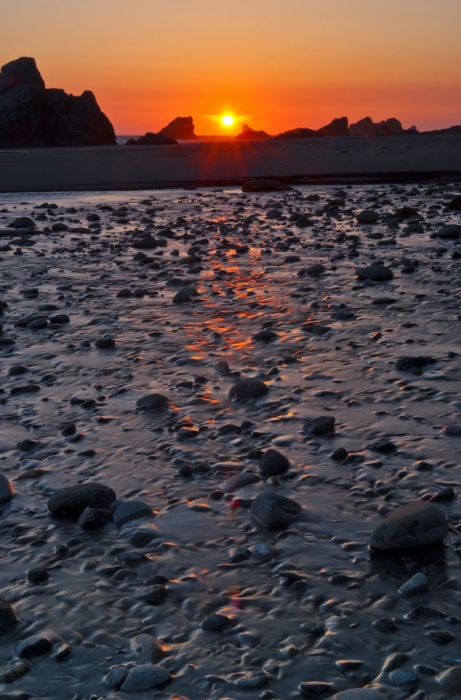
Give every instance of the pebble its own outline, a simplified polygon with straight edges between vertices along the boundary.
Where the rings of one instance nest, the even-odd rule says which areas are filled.
[[[282,529],[286,528],[298,519],[303,508],[295,501],[273,492],[265,492],[257,496],[250,506],[250,512],[257,521],[266,528]]]
[[[287,457],[286,457],[278,451],[270,447],[263,455],[259,464],[259,470],[263,476],[267,478],[274,475],[276,476],[285,474],[290,468],[290,463]]]
[[[51,642],[45,637],[40,637],[30,637],[18,643],[15,648],[15,653],[21,658],[31,658],[45,654],[51,650]]]
[[[354,689],[349,689],[338,693],[333,696],[331,700],[384,700],[385,696],[381,692],[376,689],[370,688],[358,688]]]
[[[8,664],[0,665],[0,683],[11,683],[20,678],[27,672],[27,667],[23,663],[19,662],[13,662]]]
[[[400,666],[411,657],[409,654],[401,652],[395,652],[387,657],[383,666],[382,671],[385,672],[390,672],[396,669]]]
[[[133,500],[123,502],[118,506],[113,514],[113,520],[116,526],[119,527],[130,521],[140,519],[144,517],[152,516],[152,510],[150,506],[140,501]]]
[[[109,507],[112,502],[116,500],[116,494],[110,487],[94,482],[84,484],[79,484],[59,490],[50,497],[47,504],[48,510],[54,515],[60,516],[79,517],[87,507],[101,509]]]
[[[330,416],[320,416],[313,419],[305,421],[303,429],[305,433],[306,432],[316,436],[322,436],[333,435],[335,432],[335,418]]]
[[[416,683],[418,681],[419,677],[418,673],[412,669],[397,669],[399,670],[392,671],[389,675],[389,681],[391,685],[399,687],[404,685]]]
[[[436,679],[438,683],[442,688],[446,692],[452,695],[457,695],[461,694],[461,666],[454,666],[445,670],[438,675],[437,675]]]
[[[168,398],[158,393],[154,393],[152,394],[148,394],[137,400],[136,406],[142,409],[149,411],[165,411],[168,407]]]
[[[243,400],[260,398],[266,396],[269,390],[267,385],[262,381],[255,379],[242,379],[244,380],[239,380],[233,385],[229,391],[229,397],[232,401],[234,399],[238,401]]]
[[[150,634],[142,633],[131,639],[131,645],[133,651],[139,659],[140,663],[151,663],[155,664],[162,659],[166,655],[159,640]]]
[[[426,575],[420,572],[416,574],[412,577],[400,587],[399,591],[402,595],[407,596],[418,595],[416,594],[424,593],[429,591],[429,580]]]
[[[121,687],[121,691],[130,693],[139,692],[162,687],[168,683],[171,679],[170,673],[165,667],[151,664],[141,664],[130,669],[126,678]]]
[[[389,268],[383,265],[376,265],[378,264],[365,267],[357,268],[355,271],[356,276],[360,278],[358,279],[371,280],[377,282],[382,282],[389,281],[394,279],[394,275],[393,271]]]
[[[387,550],[426,546],[441,543],[448,532],[448,524],[442,512],[435,506],[423,501],[413,501],[398,509],[384,519],[374,530],[371,537],[371,547],[375,549]]]

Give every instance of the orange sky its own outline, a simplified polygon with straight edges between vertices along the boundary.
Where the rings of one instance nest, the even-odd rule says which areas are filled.
[[[298,126],[318,128],[335,117],[348,116],[352,122],[368,115],[377,121],[393,116],[400,118],[406,128],[415,123],[421,130],[461,124],[461,0],[62,0],[1,0],[0,65],[21,56],[34,56],[48,87],[60,87],[75,94],[91,88],[119,134],[138,134],[158,130],[176,116],[193,115],[198,134],[239,132],[242,121],[273,134]],[[212,117],[228,111],[241,117],[233,130],[226,130]]]

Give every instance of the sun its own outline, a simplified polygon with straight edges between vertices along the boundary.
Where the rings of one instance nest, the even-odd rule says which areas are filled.
[[[230,115],[224,115],[221,120],[223,125],[227,127],[229,127],[233,125],[234,123],[234,118]]]

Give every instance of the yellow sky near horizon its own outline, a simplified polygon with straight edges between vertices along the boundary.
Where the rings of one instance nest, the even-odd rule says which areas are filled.
[[[224,133],[215,116],[228,112],[240,117],[231,131],[239,132],[242,121],[273,134],[296,126],[319,128],[333,118],[347,115],[352,122],[369,115],[376,121],[393,116],[400,118],[406,128],[415,123],[421,130],[461,123],[461,0],[315,0],[159,0],[0,0],[0,65],[24,55],[34,57],[48,87],[61,87],[75,95],[91,88],[119,134],[136,134],[158,130],[176,116],[193,115],[198,134]]]

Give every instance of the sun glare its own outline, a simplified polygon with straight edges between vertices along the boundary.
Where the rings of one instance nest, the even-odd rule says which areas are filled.
[[[221,121],[224,126],[229,127],[233,125],[234,123],[234,118],[230,115],[226,115],[224,116],[223,116]]]

